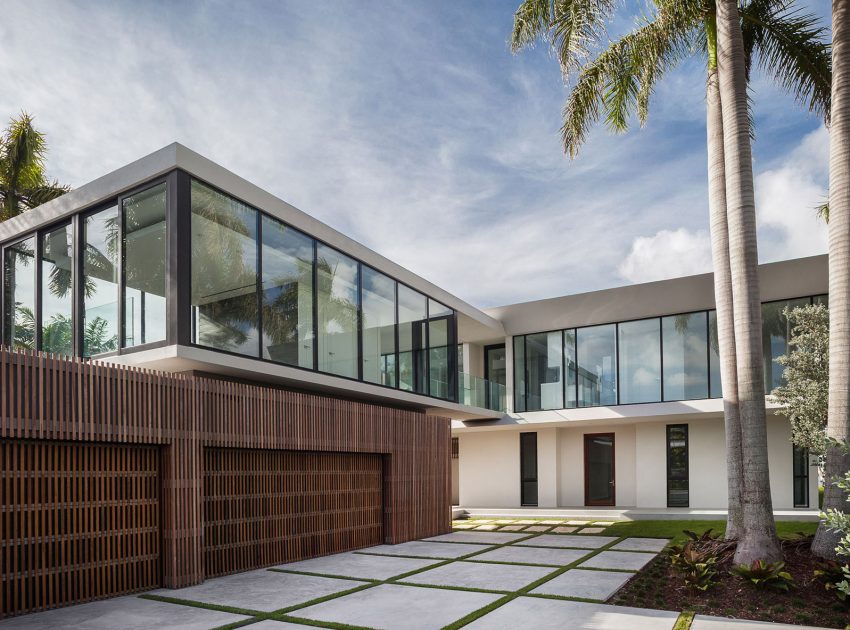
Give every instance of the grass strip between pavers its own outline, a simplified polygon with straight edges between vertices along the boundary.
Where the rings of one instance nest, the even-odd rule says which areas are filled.
[[[694,612],[682,612],[677,619],[674,625],[672,630],[690,630],[695,614]]]

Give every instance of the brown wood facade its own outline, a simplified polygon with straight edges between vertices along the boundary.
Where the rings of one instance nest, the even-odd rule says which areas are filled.
[[[0,347],[0,561],[0,615],[16,614],[158,586],[177,588],[201,582],[206,577],[384,542],[392,544],[450,531],[450,421],[412,411],[264,386],[11,351]],[[310,535],[307,525],[322,526]],[[299,502],[304,493],[313,498]]]

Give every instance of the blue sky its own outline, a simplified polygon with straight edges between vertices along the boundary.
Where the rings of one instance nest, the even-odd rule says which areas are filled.
[[[704,67],[696,60],[668,75],[654,97],[648,126],[617,136],[598,128],[574,162],[563,155],[558,134],[566,89],[554,60],[544,46],[512,56],[507,43],[517,1],[447,1],[135,2],[22,2],[6,1],[0,26],[0,116],[7,118],[24,108],[33,114],[50,143],[50,175],[77,186],[176,140],[203,154],[473,304],[491,306],[710,270],[706,186]],[[826,252],[826,231],[811,211],[826,196],[828,139],[825,128],[759,75],[754,82],[757,139],[753,147],[762,262]],[[614,29],[626,27],[644,4],[630,3]],[[828,18],[827,0],[805,3],[806,7]]]

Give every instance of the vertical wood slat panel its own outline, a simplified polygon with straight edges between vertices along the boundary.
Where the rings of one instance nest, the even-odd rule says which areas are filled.
[[[19,470],[23,456],[13,444],[21,439],[55,446],[38,453],[33,468],[66,471],[63,475],[43,480],[41,505],[58,504],[82,492],[80,472],[95,467],[120,468],[132,460],[129,455],[95,460],[89,442],[128,446],[156,445],[157,476],[144,482],[138,480],[137,492],[156,489],[161,502],[150,513],[160,526],[160,533],[136,539],[134,553],[161,551],[161,570],[150,565],[143,571],[142,580],[176,588],[201,582],[212,570],[204,565],[204,530],[223,536],[231,525],[225,519],[218,528],[204,526],[204,474],[206,449],[253,449],[312,452],[316,455],[364,453],[380,458],[383,501],[383,542],[396,543],[450,531],[450,421],[414,411],[264,386],[185,374],[171,374],[0,348],[0,451],[13,470]],[[9,580],[0,585],[1,615],[35,609],[27,605],[54,606],[107,595],[113,581],[128,585],[139,578],[114,564],[126,539],[116,534],[85,544],[62,537],[50,545],[50,557],[55,566],[82,567],[81,556],[94,556],[115,569],[111,572],[80,572],[73,581],[41,564],[35,547],[23,557],[8,546],[0,550],[5,572],[26,573],[34,580],[26,589],[15,588]],[[95,507],[123,488],[121,479],[104,477],[87,491],[94,493],[75,510],[88,528],[103,527],[102,521],[125,528],[148,517],[116,509],[100,510]],[[297,537],[284,537],[257,553],[253,564],[306,554]],[[285,495],[299,490],[299,477],[266,477],[263,484],[281,484],[281,491],[267,508],[273,513],[286,509]],[[370,539],[368,534],[329,535],[317,553]],[[65,525],[60,509],[45,509],[36,525],[50,532]],[[15,506],[23,500],[20,480],[3,478],[0,488]],[[24,512],[13,510],[0,515],[3,531],[24,526]],[[230,572],[246,560],[232,553],[221,554],[219,572]],[[238,521],[236,531],[242,536],[260,536],[247,521]],[[59,448],[55,441],[78,445]]]

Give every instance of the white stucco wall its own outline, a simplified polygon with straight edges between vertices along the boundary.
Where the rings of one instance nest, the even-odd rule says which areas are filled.
[[[666,508],[666,422],[646,422],[626,425],[603,424],[578,427],[535,427],[538,434],[538,485],[539,507],[571,507],[584,505],[584,459],[583,436],[588,433],[615,433],[616,501],[618,507]],[[460,504],[467,507],[520,507],[519,462],[519,430],[497,431],[460,433]],[[725,457],[725,438],[722,419],[697,418],[683,421],[689,428],[690,507],[722,509],[726,506],[727,495]],[[793,510],[793,465],[789,423],[783,417],[768,415],[768,448],[772,494],[774,509]],[[817,469],[810,470],[810,506],[817,507]]]

